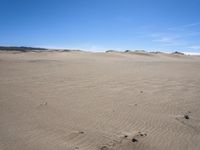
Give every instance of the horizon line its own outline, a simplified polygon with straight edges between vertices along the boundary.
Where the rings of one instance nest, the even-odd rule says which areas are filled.
[[[1,48],[5,47],[6,48],[31,48],[36,50],[36,49],[53,50],[70,50],[74,51],[76,50],[90,52],[99,52],[114,51],[119,52],[130,51],[134,52],[135,51],[152,52],[170,53],[172,53],[177,52],[182,53],[186,55],[200,55],[200,52],[190,52],[183,50],[184,51],[176,50],[172,51],[164,50],[153,50],[137,49],[110,49],[94,50],[82,48],[72,48],[56,47],[50,47],[46,46],[48,47],[42,46],[24,46],[8,45],[4,46],[0,45],[0,49],[0,50],[4,50],[2,49]]]

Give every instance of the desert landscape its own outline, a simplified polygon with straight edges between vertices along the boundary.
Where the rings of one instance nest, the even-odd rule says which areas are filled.
[[[62,52],[56,51],[32,51],[28,52],[10,51],[0,51],[0,150],[200,150],[200,56],[190,56],[178,54],[150,53],[134,53],[130,52],[124,53],[114,51],[97,53],[77,51]]]

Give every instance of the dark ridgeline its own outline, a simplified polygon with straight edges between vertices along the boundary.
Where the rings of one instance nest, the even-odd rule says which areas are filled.
[[[36,51],[44,50],[48,50],[49,49],[43,48],[30,47],[26,47],[22,46],[20,47],[12,46],[0,46],[0,50],[3,51],[19,51],[23,52]]]
[[[177,51],[176,51],[171,54],[183,55],[184,55],[184,53]]]
[[[0,51],[14,51],[25,52],[29,52],[33,51],[37,52],[44,51],[51,51],[66,52],[80,52],[83,50],[75,49],[51,49],[45,48],[31,47],[27,47],[23,46],[19,47],[15,46],[0,46]]]

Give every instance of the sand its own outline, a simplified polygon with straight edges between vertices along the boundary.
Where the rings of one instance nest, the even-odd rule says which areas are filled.
[[[164,54],[152,54],[144,55],[124,53],[114,53],[64,52],[0,52],[0,150],[111,150],[200,150],[200,56],[188,56]]]

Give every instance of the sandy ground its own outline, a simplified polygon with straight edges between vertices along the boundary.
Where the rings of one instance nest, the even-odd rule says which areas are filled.
[[[111,150],[200,150],[200,56],[186,56],[159,54],[152,54],[146,55],[140,54],[104,53],[68,52],[29,52],[25,53],[15,52],[0,52],[0,150]]]

